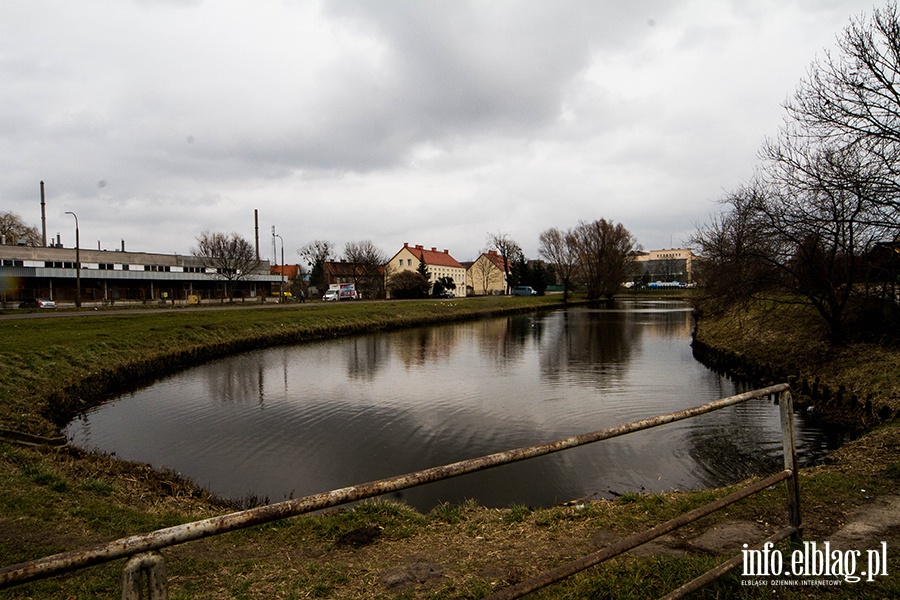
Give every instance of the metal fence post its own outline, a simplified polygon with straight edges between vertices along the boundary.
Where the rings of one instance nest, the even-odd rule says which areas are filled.
[[[789,523],[797,532],[791,535],[791,541],[798,544],[801,540],[801,531],[802,523],[801,519],[800,502],[799,472],[794,430],[794,420],[792,396],[789,389],[779,393],[778,398],[780,412],[783,443],[784,469],[791,471],[792,477],[786,480]]]
[[[122,579],[122,600],[168,600],[167,581],[164,557],[157,550],[133,555],[125,564]],[[144,586],[143,588],[146,573],[147,595],[144,594]]]

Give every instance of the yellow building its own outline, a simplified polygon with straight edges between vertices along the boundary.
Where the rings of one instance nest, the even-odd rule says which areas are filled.
[[[426,249],[421,245],[411,246],[405,242],[403,248],[395,254],[385,266],[385,276],[386,280],[392,275],[405,270],[414,272],[418,270],[420,260],[424,260],[432,282],[445,277],[450,277],[456,286],[453,292],[457,297],[466,295],[466,268],[450,255],[448,250],[439,251],[434,247]]]
[[[693,282],[693,262],[696,257],[690,248],[653,250],[636,253],[635,258],[636,271],[635,276],[636,281],[643,279],[649,282],[678,282],[687,284]]]
[[[493,249],[479,256],[466,271],[468,286],[474,295],[501,295],[506,293],[507,287],[506,273],[504,267],[504,259]]]

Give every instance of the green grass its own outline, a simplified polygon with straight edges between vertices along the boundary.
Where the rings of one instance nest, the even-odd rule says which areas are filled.
[[[857,395],[860,405],[871,397],[875,414],[883,407],[896,414],[900,412],[900,354],[896,345],[856,340],[839,346],[831,346],[828,342],[828,333],[810,306],[802,305],[776,305],[757,302],[748,309],[699,320],[696,336],[701,342],[705,342],[718,349],[731,352],[757,365],[772,365],[788,376],[812,382],[817,378],[834,393],[843,386],[847,396]]]
[[[590,538],[598,528],[622,537],[643,530],[734,490],[730,488],[689,493],[626,494],[615,501],[542,509],[519,505],[489,510],[472,502],[440,505],[425,515],[397,503],[370,501],[322,514],[297,517],[167,549],[165,553],[172,598],[483,598],[501,586],[595,550]],[[363,303],[212,311],[180,309],[160,314],[95,315],[2,323],[4,335],[0,337],[0,428],[17,424],[30,433],[52,434],[63,411],[54,412],[53,402],[64,402],[67,411],[87,405],[130,378],[139,379],[243,348],[294,342],[357,331],[374,331],[405,326],[419,321],[440,322],[506,310],[555,306],[558,298],[487,298],[440,302]],[[172,474],[68,448],[32,449],[0,443],[0,566],[224,513],[235,510]],[[694,553],[685,556],[619,557],[535,594],[535,598],[641,598],[661,596],[727,558]],[[802,475],[803,517],[810,520],[809,538],[821,540],[840,523],[850,509],[865,504],[868,498],[900,489],[900,460],[892,454],[871,469],[820,469]],[[0,592],[0,598],[118,597],[122,560]],[[686,537],[725,519],[784,524],[785,490],[780,484],[683,530]],[[430,587],[387,592],[378,582],[379,575],[392,567],[428,560],[445,566],[445,576]],[[838,590],[784,589],[776,597],[888,598],[900,596],[900,577],[892,576],[870,584],[844,585]],[[740,574],[732,573],[692,596],[698,598],[772,598],[772,589],[742,587]],[[758,345],[773,359],[780,356],[758,320],[722,328],[749,337],[734,341],[745,349]],[[833,364],[879,390],[896,390],[896,377],[879,382],[865,373],[885,372],[875,351],[873,365]],[[795,331],[785,354],[793,364],[809,369],[819,343],[808,343],[804,360],[801,332]],[[900,569],[895,551],[888,572]]]
[[[584,544],[597,527],[616,531],[621,537],[650,527],[733,490],[729,488],[691,493],[627,494],[614,501],[543,509],[514,505],[504,509],[485,509],[470,501],[459,505],[443,504],[424,515],[404,505],[381,501],[366,501],[349,508],[284,520],[165,550],[172,598],[236,597],[247,598],[291,597],[358,598],[483,598],[493,591],[498,570],[514,572],[531,564],[529,557],[534,552],[545,568],[597,549]],[[81,480],[68,470],[69,462],[58,465],[52,454],[0,445],[0,531],[32,532],[14,540],[0,534],[0,565],[88,545],[83,538],[101,540],[160,528],[202,517],[191,509],[179,513],[146,492],[150,503],[142,505],[133,495],[119,494],[118,485],[103,484],[96,476]],[[620,557],[536,593],[534,598],[640,598],[661,596],[725,559],[693,553],[685,556]],[[874,495],[897,487],[900,469],[894,467],[869,475],[824,472],[805,475],[801,485],[806,511],[821,511],[862,501],[863,491]],[[0,598],[57,597],[117,597],[121,561],[0,592]],[[375,582],[377,575],[397,565],[429,560],[447,564],[448,575],[429,591],[387,593]],[[726,518],[760,522],[784,519],[785,493],[780,484],[686,529],[688,536]],[[741,576],[732,574],[701,591],[695,598],[771,598],[771,591],[741,587]],[[890,597],[896,590],[895,577],[875,583],[842,588],[847,598]],[[65,493],[51,490],[56,480],[68,482]],[[780,597],[802,598],[804,592],[793,590]],[[502,566],[486,568],[495,555]],[[449,549],[463,546],[456,556]],[[898,569],[896,557],[888,568]]]
[[[559,297],[509,297],[391,302],[367,302],[282,306],[262,308],[232,307],[216,310],[196,308],[176,309],[161,313],[136,310],[125,314],[83,313],[77,317],[10,320],[2,322],[3,334],[0,338],[0,427],[41,435],[51,435],[70,418],[106,394],[209,359],[244,350],[335,336],[473,318],[479,316],[560,306]]]

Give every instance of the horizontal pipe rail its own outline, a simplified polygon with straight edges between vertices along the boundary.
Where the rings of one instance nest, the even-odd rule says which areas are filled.
[[[717,566],[700,576],[676,589],[659,600],[678,600],[701,588],[722,576],[742,563],[744,555],[740,554]],[[761,550],[767,543],[775,544],[796,534],[801,527],[788,526],[780,530],[771,536],[760,542],[749,547],[752,550]]]
[[[687,512],[647,530],[623,539],[600,550],[545,572],[533,578],[497,592],[488,597],[488,600],[510,600],[518,598],[612,558],[706,516],[725,507],[729,506],[792,476],[791,470],[784,470],[712,502]]]
[[[537,457],[655,427],[708,413],[753,399],[780,393],[789,390],[789,384],[779,384],[721,399],[696,407],[583,434],[562,438],[553,442],[519,448],[384,479],[290,500],[128,537],[85,549],[62,553],[0,569],[0,589],[118,559],[273,521],[405,489],[502,465]]]

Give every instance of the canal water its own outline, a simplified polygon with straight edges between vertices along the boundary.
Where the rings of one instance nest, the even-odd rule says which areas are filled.
[[[495,452],[548,441],[695,406],[739,392],[733,383],[694,360],[690,346],[690,307],[680,302],[621,301],[604,308],[580,308],[383,333],[250,352],[193,368],[90,410],[67,426],[66,434],[72,444],[179,472],[218,495],[235,499],[266,498],[272,502],[313,494]],[[486,506],[547,506],[576,499],[606,498],[628,492],[651,492],[708,487],[731,483],[752,474],[779,470],[782,461],[778,409],[770,399],[754,401],[712,414],[551,455],[390,495],[425,512],[441,502],[458,502],[471,498]],[[801,463],[812,464],[838,444],[837,436],[797,416],[797,433]]]

